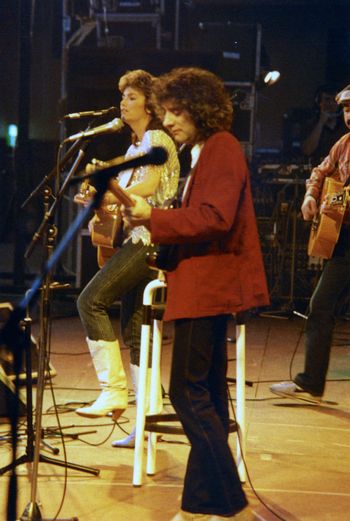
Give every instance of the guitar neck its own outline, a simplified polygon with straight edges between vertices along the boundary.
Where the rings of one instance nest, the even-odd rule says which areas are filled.
[[[128,207],[130,206],[134,206],[134,202],[127,191],[122,188],[117,182],[113,182],[113,186],[110,187],[110,191],[117,197],[121,204]]]

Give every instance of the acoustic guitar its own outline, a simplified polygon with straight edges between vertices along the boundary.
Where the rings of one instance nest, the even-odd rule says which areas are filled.
[[[104,206],[96,210],[94,216],[89,223],[92,244],[97,247],[97,262],[100,269],[109,259],[121,245],[123,240],[123,223],[120,209],[118,204],[113,204]],[[86,179],[82,184],[78,194],[74,197],[75,202],[82,204],[88,200],[93,196],[95,190]],[[128,193],[118,185],[114,184],[113,190],[122,204],[128,205],[132,205],[133,202]],[[113,166],[123,161],[124,157],[119,157],[107,162],[103,162],[95,159],[93,163],[95,170],[99,170]],[[93,173],[92,169],[91,171],[86,173]]]
[[[347,209],[349,198],[349,188],[344,186],[341,182],[326,176],[320,198],[321,204],[327,196],[328,202],[327,206],[332,210],[330,214],[321,213],[320,208],[312,223],[311,228],[308,245],[308,255],[328,259],[332,256],[334,248],[338,240],[341,228],[344,221],[348,221],[349,217]]]

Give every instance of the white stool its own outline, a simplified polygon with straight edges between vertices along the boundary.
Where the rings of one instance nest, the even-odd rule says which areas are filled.
[[[160,369],[162,337],[162,324],[161,316],[154,317],[153,311],[157,309],[153,304],[153,297],[156,290],[160,288],[165,288],[166,284],[164,274],[160,271],[158,275],[158,279],[152,281],[145,287],[143,298],[143,322],[141,328],[140,365],[138,388],[138,395],[136,416],[133,484],[135,486],[141,486],[142,481],[144,439],[146,412],[146,385],[149,354],[149,347],[151,335],[151,328],[153,324],[153,336],[151,370],[150,395],[150,406],[149,410],[150,414],[156,413],[158,391],[161,384],[160,379],[161,367]],[[155,463],[157,435],[154,431],[148,435],[148,443],[147,474],[152,476],[155,472]]]
[[[136,419],[136,426],[134,458],[133,487],[142,486],[144,441],[144,436],[146,424],[146,385],[149,354],[149,347],[151,335],[151,328],[153,324],[153,335],[151,369],[149,425],[146,475],[154,475],[155,471],[157,440],[157,432],[170,432],[178,434],[184,433],[181,427],[170,427],[160,424],[153,430],[152,421],[172,422],[177,419],[175,414],[156,415],[157,397],[161,383],[160,379],[161,369],[160,365],[161,357],[162,335],[162,313],[161,306],[153,303],[153,297],[156,290],[160,288],[166,288],[164,273],[160,271],[157,279],[153,280],[145,288],[143,299],[144,313],[141,331],[140,365]],[[239,439],[237,438],[237,466],[241,482],[246,482],[246,473],[243,459],[245,454],[245,324],[236,321],[236,414],[237,426],[235,430],[239,429]]]
[[[246,482],[246,471],[244,462],[246,451],[246,418],[245,409],[246,391],[245,386],[246,382],[245,373],[245,353],[246,337],[245,324],[240,322],[239,318],[237,318],[236,323],[236,416],[238,432],[237,435],[236,461],[239,475],[241,482]]]

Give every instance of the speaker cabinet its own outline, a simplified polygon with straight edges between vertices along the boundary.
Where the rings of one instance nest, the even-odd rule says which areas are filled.
[[[9,350],[7,346],[0,344],[0,366],[7,378],[11,381],[15,380],[15,375],[13,363],[13,353]],[[30,353],[31,357],[31,378],[34,383],[38,376],[39,354],[37,343],[33,335],[31,335]],[[7,302],[3,303],[0,303],[0,324],[6,322],[13,308],[11,304]],[[26,384],[26,363],[25,361],[26,355],[25,351],[22,355],[22,362],[19,377],[21,384]],[[54,377],[57,373],[51,363],[49,363],[49,369],[46,370],[45,377]]]

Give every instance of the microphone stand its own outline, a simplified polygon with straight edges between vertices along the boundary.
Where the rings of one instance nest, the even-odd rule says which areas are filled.
[[[24,345],[31,339],[27,332],[24,336],[21,325],[31,304],[37,300],[40,289],[62,254],[94,207],[94,200],[77,215],[77,216],[61,240],[56,249],[47,260],[40,274],[34,280],[31,287],[14,310],[0,332],[0,341],[14,353],[14,363],[16,369],[22,358],[20,350],[25,347],[28,351],[28,345]],[[40,428],[42,393],[38,392],[36,417],[37,419],[34,450],[32,454],[26,454],[2,470],[2,474],[7,470],[12,470],[9,486],[8,508],[9,520],[14,521],[16,517],[17,482],[16,478],[15,467],[22,462],[33,462],[33,470],[31,484],[31,501],[26,507],[19,521],[49,521],[42,519],[39,507],[36,502],[38,467],[39,461],[85,471],[96,475],[100,474],[98,470],[78,465],[68,464],[43,455],[39,453],[40,437]],[[12,423],[11,428],[13,435],[13,454],[16,455],[17,429],[18,411],[16,406],[11,417]],[[45,358],[39,355],[38,380],[38,391],[42,389],[44,377],[45,363]],[[18,399],[19,388],[19,378],[16,377],[16,393]],[[77,517],[66,519],[61,519],[56,521],[78,521]],[[15,403],[19,404],[17,399]]]
[[[58,168],[54,167],[49,174],[45,176],[37,186],[30,194],[25,201],[21,204],[21,209],[24,209],[33,197],[37,195],[45,185],[47,185],[52,178],[57,174],[57,170],[60,171],[79,148],[81,144],[82,140],[78,138],[72,145],[65,154],[59,163]]]
[[[110,178],[131,165],[138,165],[142,160],[142,164],[146,164],[146,157],[141,160],[130,160],[111,168],[105,169],[92,175],[95,181],[96,192],[90,202],[78,214],[65,233],[55,249],[45,262],[41,272],[34,280],[31,287],[14,310],[0,332],[0,342],[9,347],[14,353],[17,361],[19,348],[23,343],[23,333],[19,325],[26,315],[26,310],[37,300],[39,291],[43,285],[44,281],[48,282],[50,274],[63,253],[94,208],[99,207],[104,194],[108,187]],[[39,450],[40,438],[38,434],[40,428],[41,410],[42,392],[37,405],[37,420],[36,443],[34,449],[31,499],[19,521],[49,521],[42,519],[40,511],[36,501],[38,466],[39,460],[54,464],[67,467],[67,464],[40,454]],[[16,517],[16,484],[15,463],[9,467],[13,470],[9,485],[9,503],[8,510],[12,512],[8,520],[13,521]],[[45,364],[45,358],[39,355],[38,380],[38,386],[43,387]],[[99,470],[68,464],[73,468],[97,475]],[[15,418],[11,430],[16,434],[18,413],[14,412]],[[19,378],[16,377],[16,390],[17,396],[19,389]],[[78,521],[76,517],[65,520],[60,519],[56,521]],[[46,296],[44,308],[48,303]],[[152,163],[151,157],[147,162]],[[15,444],[17,439],[15,434]]]
[[[50,314],[51,261],[57,230],[53,223],[53,218],[55,210],[64,193],[65,189],[78,167],[85,154],[86,142],[80,147],[78,155],[71,168],[53,204],[49,207],[49,199],[52,191],[48,188],[44,188],[44,217],[25,254],[26,259],[30,255],[40,238],[44,237],[46,266],[42,277],[37,278],[31,290],[27,295],[28,304],[23,300],[18,312],[21,316],[25,308],[27,312],[29,302],[34,296],[33,291],[36,293],[40,291],[40,327],[38,371],[35,422],[35,433],[32,422],[32,415],[27,411],[28,430],[26,454],[16,459],[14,450],[14,461],[0,470],[0,475],[10,470],[14,471],[15,467],[23,463],[33,463],[33,469],[31,483],[31,499],[21,517],[19,521],[43,521],[36,501],[38,468],[39,462],[43,462],[97,475],[101,472],[97,469],[55,459],[39,453],[42,434],[41,421],[46,368],[49,366],[47,356],[50,332],[49,320]],[[15,478],[11,478],[9,501],[16,501],[14,487]],[[74,152],[80,143],[73,145],[63,161],[62,165],[70,156],[73,148]],[[28,337],[30,341],[30,334],[26,333],[26,357],[29,352]],[[9,344],[13,349],[15,353],[19,348],[15,346],[10,334]],[[27,386],[27,396],[30,395],[28,407],[32,408],[32,399]],[[44,184],[40,183],[39,187],[32,193],[35,194]],[[74,521],[78,518],[71,519],[59,521]],[[45,178],[45,183],[49,178],[51,174]],[[20,323],[16,324],[11,327],[18,327]],[[13,504],[9,509],[13,512]],[[17,424],[12,430],[16,431]]]
[[[295,309],[295,285],[297,270],[297,253],[296,249],[297,245],[297,227],[298,211],[297,207],[299,194],[299,185],[303,183],[302,179],[295,178],[288,181],[294,186],[293,195],[290,204],[289,211],[287,215],[287,224],[286,222],[287,233],[285,232],[286,239],[288,240],[288,229],[291,224],[291,236],[289,244],[290,258],[289,281],[289,291],[287,297],[287,301],[283,304],[279,310],[266,311],[259,314],[261,315],[259,316],[280,319],[290,319],[299,313]],[[285,264],[285,257],[284,255],[278,279],[278,282],[281,286],[281,281]]]

